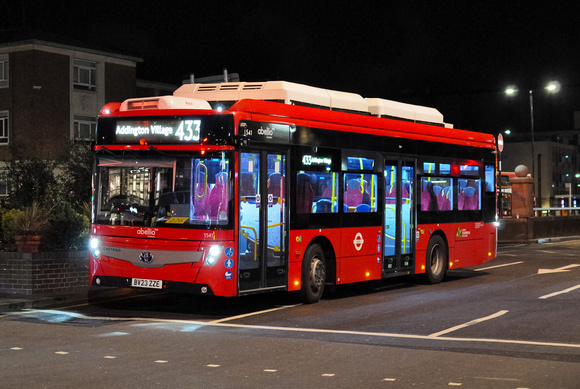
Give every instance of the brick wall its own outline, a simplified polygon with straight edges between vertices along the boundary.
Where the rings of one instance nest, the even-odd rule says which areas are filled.
[[[29,253],[0,252],[0,293],[7,293],[28,295],[48,293],[56,293],[75,290],[84,287],[88,284],[88,251],[78,251],[76,252],[51,252]]]

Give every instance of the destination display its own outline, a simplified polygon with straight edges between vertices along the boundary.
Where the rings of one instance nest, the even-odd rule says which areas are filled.
[[[114,131],[117,142],[126,143],[133,143],[141,141],[139,140],[161,142],[186,142],[197,143],[200,139],[201,119],[189,120],[176,120],[160,119],[158,120],[121,120],[117,121]]]

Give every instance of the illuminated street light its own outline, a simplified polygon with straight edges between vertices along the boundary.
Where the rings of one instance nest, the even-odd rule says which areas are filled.
[[[513,86],[510,86],[505,89],[505,93],[508,95],[512,95],[516,94],[518,90],[517,87]]]
[[[530,115],[531,140],[532,162],[532,176],[534,180],[534,194],[536,193],[535,182],[536,182],[535,171],[535,152],[534,121],[534,117],[533,110],[534,112],[533,97],[533,90],[529,89]],[[559,92],[561,88],[561,84],[557,81],[551,81],[543,88],[549,93],[555,93]],[[511,96],[517,95],[518,90],[517,86],[508,86],[505,90],[506,95]]]
[[[555,93],[559,92],[561,88],[561,84],[557,81],[552,81],[546,85],[545,90],[550,93]]]

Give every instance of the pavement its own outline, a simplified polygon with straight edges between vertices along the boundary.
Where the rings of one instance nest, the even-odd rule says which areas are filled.
[[[92,304],[120,297],[136,292],[134,289],[124,289],[103,287],[87,286],[59,293],[35,294],[31,295],[15,294],[0,294],[0,314],[5,313],[29,309],[44,309],[88,304],[90,299]]]
[[[92,304],[120,297],[136,292],[134,289],[124,289],[103,287],[87,286],[59,293],[25,295],[19,294],[0,294],[0,314],[5,313],[29,309],[43,309],[88,304],[90,299]],[[506,244],[523,243],[544,243],[574,240],[579,240],[580,236],[567,236],[565,237],[557,237],[538,239],[524,242],[518,241],[517,242],[503,241],[498,242],[499,246]]]

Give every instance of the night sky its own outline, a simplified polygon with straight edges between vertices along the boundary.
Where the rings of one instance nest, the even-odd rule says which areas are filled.
[[[144,58],[137,68],[138,78],[178,84],[192,72],[197,77],[221,74],[223,68],[239,74],[242,81],[284,80],[326,88],[358,93],[366,97],[379,97],[432,106],[440,110],[448,121],[462,128],[494,133],[510,127],[514,133],[529,131],[529,105],[527,89],[534,89],[537,131],[561,131],[573,129],[573,112],[580,109],[580,7],[569,2],[550,2],[508,1],[413,1],[262,1],[84,2],[50,1],[42,3],[23,0],[8,2],[6,14],[14,15],[3,28],[28,26],[102,48]],[[558,95],[546,96],[541,87],[549,80],[559,80],[563,89]],[[509,84],[518,85],[523,93],[507,101],[502,91]]]

